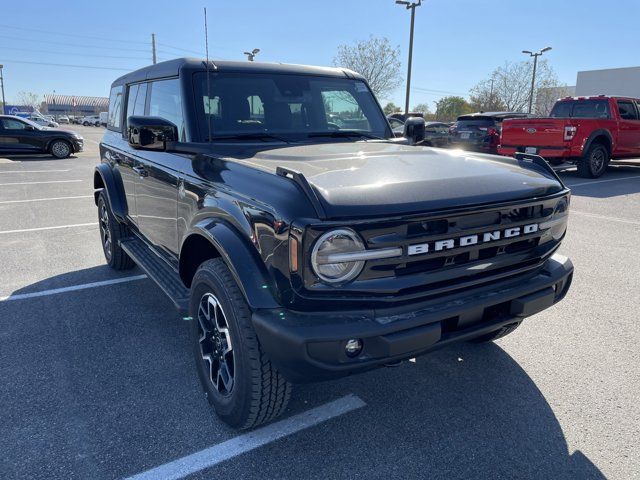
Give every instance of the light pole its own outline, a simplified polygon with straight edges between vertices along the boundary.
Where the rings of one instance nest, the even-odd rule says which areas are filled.
[[[414,32],[415,10],[417,7],[421,6],[422,0],[417,0],[417,2],[410,1],[404,0],[396,0],[395,4],[404,5],[407,10],[411,10],[410,35],[408,59],[408,67],[407,80],[405,104],[405,115],[407,115],[409,111],[410,91],[411,76],[412,62],[413,40]]]
[[[253,62],[255,58],[255,57],[260,51],[260,49],[259,48],[255,48],[250,52],[245,51],[244,54],[244,55],[248,55],[247,56],[248,61]]]
[[[532,109],[532,104],[534,92],[536,71],[537,67],[537,60],[539,56],[546,52],[551,50],[553,47],[546,47],[537,52],[527,51],[523,50],[522,53],[527,54],[532,57],[534,57],[534,64],[533,68],[531,88],[529,102],[528,113],[531,113]]]
[[[5,112],[6,103],[5,100],[4,86],[3,73],[3,66],[4,65],[0,64],[0,87],[2,94],[2,103],[3,109],[1,113],[2,114],[6,113]]]

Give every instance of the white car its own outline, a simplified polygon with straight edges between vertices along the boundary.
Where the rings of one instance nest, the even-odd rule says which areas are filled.
[[[58,123],[52,120],[50,120],[44,117],[35,116],[31,116],[27,118],[39,125],[47,127],[58,127],[59,125]]]
[[[59,124],[69,124],[70,122],[70,120],[68,116],[64,115],[60,116],[59,116],[57,120]]]
[[[100,117],[97,115],[90,115],[92,116],[87,116],[83,117],[80,123],[85,126],[93,125],[94,126],[99,126],[100,124]]]

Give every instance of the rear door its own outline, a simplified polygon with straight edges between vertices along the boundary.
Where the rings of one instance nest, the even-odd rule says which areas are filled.
[[[617,147],[616,151],[625,156],[636,155],[640,153],[640,120],[635,101],[624,99],[620,99],[616,101],[619,114]]]

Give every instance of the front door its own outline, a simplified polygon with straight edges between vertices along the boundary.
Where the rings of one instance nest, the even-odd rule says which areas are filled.
[[[38,152],[42,150],[42,139],[38,131],[32,126],[18,119],[4,117],[0,119],[0,151],[5,152],[23,153]]]

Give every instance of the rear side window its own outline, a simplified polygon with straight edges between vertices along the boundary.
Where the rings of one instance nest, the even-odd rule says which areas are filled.
[[[618,100],[617,103],[621,119],[630,120],[638,120],[638,117],[634,103],[632,101]]]
[[[576,101],[569,101],[557,102],[554,106],[550,114],[550,117],[555,118],[595,118],[606,119],[610,118],[609,104],[607,100],[580,100]]]
[[[114,131],[121,131],[122,113],[122,100],[123,86],[112,87],[110,94],[109,103],[108,119],[107,124],[107,128]]]
[[[149,85],[150,91],[149,106],[149,115],[163,118],[173,123],[178,127],[179,137],[179,141],[185,141],[185,129],[181,97],[180,84],[178,79],[171,79],[152,82]]]

